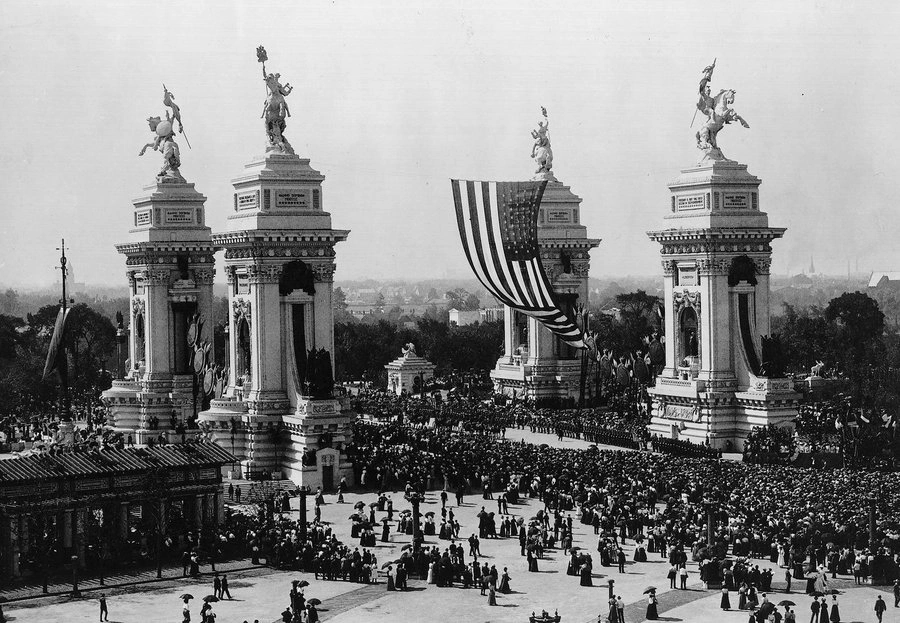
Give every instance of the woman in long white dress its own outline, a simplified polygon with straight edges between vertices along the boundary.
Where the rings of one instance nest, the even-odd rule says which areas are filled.
[[[427,578],[427,584],[435,584],[434,573],[434,568],[435,562],[429,563]]]

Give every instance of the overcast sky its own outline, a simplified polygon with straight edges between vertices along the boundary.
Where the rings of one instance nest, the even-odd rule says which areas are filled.
[[[752,128],[730,125],[718,137],[723,151],[762,179],[761,204],[773,225],[789,228],[783,240],[774,243],[774,273],[798,272],[814,258],[817,271],[900,269],[898,202],[900,79],[900,2],[602,2],[564,3],[346,2],[126,2],[52,2],[3,0],[0,4],[0,284],[52,283],[59,237],[66,237],[79,282],[113,285],[124,281],[124,258],[114,251],[132,221],[132,203],[161,167],[160,154],[136,155],[151,136],[145,118],[163,114],[162,82],[175,94],[193,150],[182,143],[182,174],[207,196],[207,222],[220,231],[232,206],[230,181],[265,144],[260,112],[266,94],[254,48],[265,44],[270,59],[266,67],[294,86],[286,135],[297,151],[326,175],[324,201],[336,227],[351,229],[350,239],[337,247],[338,279],[470,276],[456,232],[449,178],[528,179],[533,173],[530,132],[548,108],[556,176],[583,198],[582,220],[602,243],[591,255],[594,277],[658,273],[658,247],[644,232],[661,226],[669,205],[666,183],[699,159],[690,126],[701,68],[718,58],[712,89],[736,88],[735,109]]]

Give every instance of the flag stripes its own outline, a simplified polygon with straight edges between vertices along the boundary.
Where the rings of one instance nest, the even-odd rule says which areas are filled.
[[[451,180],[451,184],[461,242],[468,262],[477,279],[493,296],[506,305],[536,318],[553,333],[576,348],[585,348],[581,331],[560,307],[541,262],[537,234],[538,211],[547,182],[482,182],[459,180]]]

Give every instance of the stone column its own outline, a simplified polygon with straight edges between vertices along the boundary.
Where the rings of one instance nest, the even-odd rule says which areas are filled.
[[[126,540],[128,537],[128,528],[129,506],[130,506],[129,502],[121,502],[119,506],[118,525],[119,535],[122,540]]]
[[[224,525],[225,518],[224,507],[224,494],[220,491],[215,494],[215,511],[216,523],[220,526]]]
[[[77,563],[80,568],[85,568],[86,564],[85,556],[86,552],[85,535],[85,530],[87,523],[87,513],[90,511],[85,507],[78,507],[74,513],[74,540],[75,556],[77,556]]]
[[[215,493],[207,493],[203,495],[204,511],[204,518],[209,521],[215,521],[217,516],[216,509]]]
[[[19,559],[19,554],[20,550],[19,541],[19,526],[20,520],[19,516],[15,515],[8,518],[7,532],[2,542],[5,555],[4,567],[6,575],[11,578],[16,578],[20,576]]]
[[[73,547],[74,539],[74,532],[75,526],[74,513],[72,509],[67,509],[63,511],[63,532],[62,539],[64,548],[69,548]]]

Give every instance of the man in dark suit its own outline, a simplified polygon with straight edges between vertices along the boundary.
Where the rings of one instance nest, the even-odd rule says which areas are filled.
[[[810,623],[818,623],[818,616],[820,608],[820,604],[818,599],[814,598],[810,606],[811,616]]]

